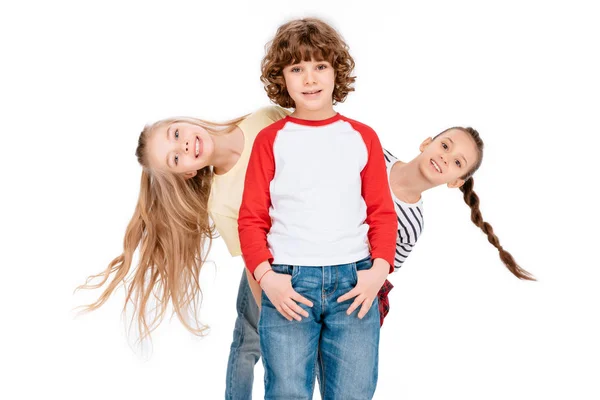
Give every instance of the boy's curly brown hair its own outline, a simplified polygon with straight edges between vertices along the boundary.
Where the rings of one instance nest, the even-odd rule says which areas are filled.
[[[328,61],[335,71],[335,84],[333,94],[333,104],[344,101],[350,91],[355,91],[352,86],[357,77],[351,76],[355,63],[349,52],[348,46],[338,32],[328,24],[316,18],[305,18],[303,19],[293,20],[279,27],[273,40],[266,45],[266,54],[261,63],[261,80],[270,99],[275,103],[285,108],[295,108],[295,103],[286,89],[283,71],[285,67],[305,61]]]

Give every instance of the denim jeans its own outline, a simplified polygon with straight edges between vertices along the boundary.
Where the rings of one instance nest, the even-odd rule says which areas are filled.
[[[250,287],[248,283],[245,271],[243,271],[239,287],[237,302],[236,306],[237,310],[237,317],[229,357],[226,376],[226,392],[225,396],[226,400],[248,400],[252,399],[252,390],[254,375],[254,368],[260,357],[260,347],[257,326],[259,315],[259,309],[252,295]]]
[[[315,374],[319,374],[322,400],[361,400],[372,399],[375,391],[378,373],[378,353],[380,328],[378,302],[376,298],[368,313],[362,320],[357,317],[358,309],[350,316],[345,314],[354,299],[337,304],[337,298],[349,291],[357,284],[357,271],[371,268],[373,262],[368,258],[357,262],[334,266],[311,267],[273,264],[274,272],[292,275],[291,282],[296,291],[313,302],[313,308],[300,304],[310,315],[300,321],[288,321],[276,309],[263,292],[259,326],[260,342],[265,372],[265,400],[312,399]]]

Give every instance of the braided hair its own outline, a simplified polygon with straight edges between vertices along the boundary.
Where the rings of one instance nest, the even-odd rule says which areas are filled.
[[[520,279],[527,280],[536,280],[534,276],[516,263],[512,255],[501,246],[498,238],[495,234],[491,225],[483,219],[479,206],[480,201],[478,195],[473,191],[474,181],[472,176],[480,166],[482,161],[484,144],[478,132],[474,129],[470,127],[465,128],[459,127],[455,127],[447,130],[436,136],[436,137],[451,129],[457,129],[466,133],[471,137],[475,144],[479,153],[478,161],[468,173],[461,177],[464,183],[460,188],[465,202],[471,209],[471,221],[486,234],[489,242],[498,249],[500,258],[510,272]]]

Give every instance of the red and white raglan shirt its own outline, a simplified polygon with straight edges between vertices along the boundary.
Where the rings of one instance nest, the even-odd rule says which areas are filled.
[[[397,227],[397,219],[389,188],[383,151],[376,133],[366,125],[337,114],[329,119],[316,121],[299,119],[288,116],[262,130],[255,140],[247,170],[238,223],[242,254],[247,268],[253,272],[260,263],[268,260],[270,263],[309,266],[324,266],[351,263],[369,256],[386,260],[393,272]]]

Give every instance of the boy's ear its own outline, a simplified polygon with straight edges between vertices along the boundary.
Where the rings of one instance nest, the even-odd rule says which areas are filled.
[[[421,153],[422,152],[423,152],[426,146],[427,146],[434,140],[430,137],[426,139],[421,143],[421,144],[419,148]]]
[[[459,178],[454,181],[447,184],[448,188],[458,188],[462,186],[465,182],[464,180]]]
[[[195,177],[197,175],[197,171],[193,170],[195,171],[189,171],[184,173],[184,177],[186,180]]]

